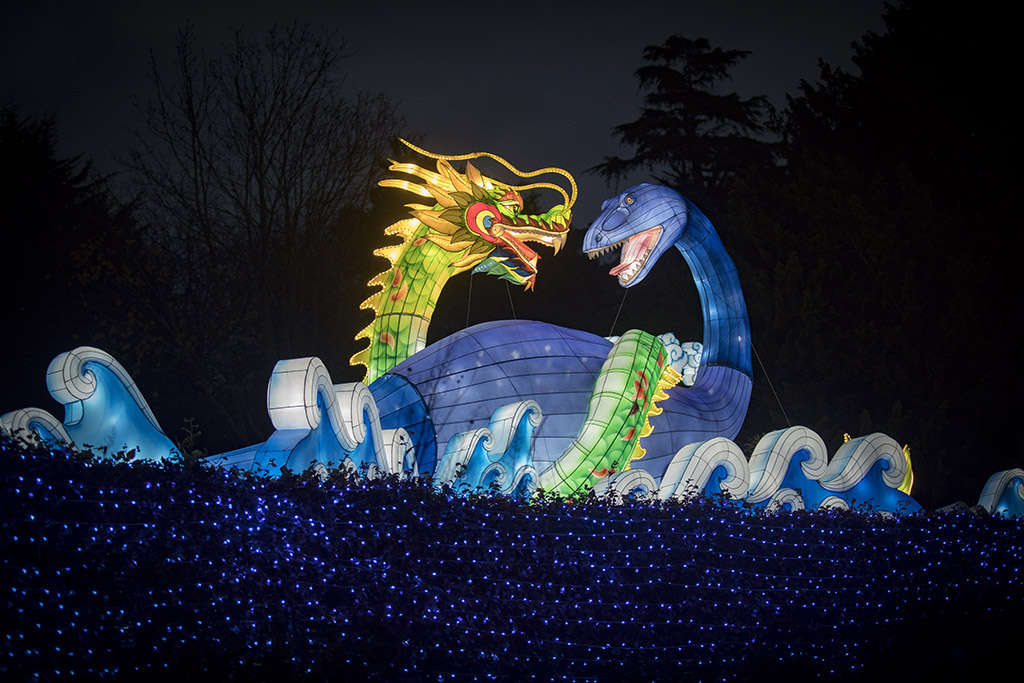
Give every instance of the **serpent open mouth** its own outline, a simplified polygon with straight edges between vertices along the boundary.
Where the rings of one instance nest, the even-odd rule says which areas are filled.
[[[610,274],[617,277],[621,284],[627,284],[634,279],[646,263],[659,241],[663,231],[663,227],[659,225],[604,247],[588,251],[588,255],[591,259],[615,249],[621,247],[620,263],[609,271]]]

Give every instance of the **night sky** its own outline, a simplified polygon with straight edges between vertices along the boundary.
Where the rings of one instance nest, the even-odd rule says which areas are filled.
[[[744,96],[766,95],[779,107],[802,79],[815,80],[819,56],[831,64],[849,66],[850,44],[869,30],[881,31],[881,0],[785,0],[768,4],[746,0],[651,2],[449,2],[440,11],[418,2],[357,3],[349,2],[71,2],[6,2],[0,12],[0,103],[20,105],[23,115],[55,115],[64,156],[83,155],[107,173],[120,169],[115,159],[126,151],[134,124],[133,97],[145,100],[151,93],[147,70],[150,50],[164,63],[172,56],[178,28],[190,20],[210,56],[238,29],[253,38],[275,23],[306,22],[337,31],[353,54],[345,63],[349,86],[384,92],[400,102],[411,134],[420,135],[428,150],[451,154],[485,150],[504,156],[522,169],[555,165],[573,172],[581,186],[575,221],[582,225],[593,218],[601,201],[611,193],[600,179],[583,173],[609,155],[622,153],[610,130],[636,117],[640,102],[635,76],[645,46],[662,42],[672,33],[708,38],[714,46],[747,50],[753,53],[734,70],[734,88]]]

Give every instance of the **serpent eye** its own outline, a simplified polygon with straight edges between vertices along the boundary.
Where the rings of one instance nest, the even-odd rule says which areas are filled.
[[[635,201],[635,196],[632,194],[628,194],[624,199],[624,203],[627,207],[628,206],[632,205]]]

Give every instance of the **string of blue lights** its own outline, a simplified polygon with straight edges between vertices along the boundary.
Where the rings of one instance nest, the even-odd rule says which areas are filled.
[[[3,482],[0,588],[5,600],[0,672],[9,678],[234,676],[239,677],[470,680],[567,680],[729,678],[774,671],[856,678],[881,673],[976,672],[1005,659],[1024,604],[1021,562],[1024,528],[1019,520],[961,514],[886,516],[840,511],[760,514],[708,499],[676,504],[529,503],[500,497],[455,495],[399,479],[364,480],[337,473],[325,482],[293,476],[275,480],[190,466],[85,461],[73,452],[27,451],[3,440],[0,444],[0,478]]]

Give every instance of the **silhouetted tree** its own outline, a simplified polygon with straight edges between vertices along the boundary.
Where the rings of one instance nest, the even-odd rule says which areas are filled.
[[[641,89],[647,91],[640,117],[635,121],[617,126],[614,130],[621,142],[636,149],[631,158],[609,157],[592,169],[607,180],[619,179],[638,169],[649,170],[657,182],[674,187],[701,204],[721,199],[724,182],[739,170],[751,164],[764,164],[770,160],[770,147],[756,137],[761,132],[769,106],[764,96],[743,99],[736,93],[719,93],[719,85],[730,78],[729,72],[749,52],[712,47],[706,38],[691,39],[673,34],[663,45],[645,47],[644,54],[645,65],[636,71]]]
[[[114,267],[109,253],[97,253],[96,246],[107,239],[130,242],[135,228],[128,208],[118,205],[111,195],[106,178],[100,177],[87,160],[60,157],[54,120],[25,117],[12,107],[0,110],[0,229],[4,241],[0,254],[0,289],[4,294],[4,332],[0,337],[0,355],[4,359],[0,371],[0,413],[33,405],[56,412],[58,419],[62,414],[45,389],[46,364],[58,354],[83,343],[95,344],[101,329],[99,313],[110,290],[106,281],[88,275],[97,268]]]
[[[937,3],[907,1],[886,7],[883,33],[868,32],[853,47],[854,74],[822,63],[817,83],[801,82],[799,96],[790,97],[782,131],[787,155],[802,149],[825,148],[842,153],[848,160],[876,167],[880,160],[908,164],[915,174],[971,203],[973,194],[1000,191],[1015,183],[1011,171],[1019,144],[1015,144],[1017,119],[1005,88],[1012,68],[1019,61],[1013,28],[994,22],[983,12],[959,12]]]
[[[1008,304],[1014,256],[1005,248],[1007,227],[1017,222],[1010,185],[1019,175],[1008,162],[1013,146],[1002,90],[992,87],[1012,62],[1009,43],[984,38],[979,19],[929,3],[903,3],[886,9],[884,33],[869,33],[854,46],[856,71],[848,72],[823,64],[816,84],[802,83],[800,95],[792,98],[782,120],[784,166],[764,169],[734,184],[727,223],[743,233],[734,251],[751,314],[753,338],[793,421],[817,429],[834,451],[843,433],[882,431],[911,445],[924,503],[938,505],[979,494],[986,476],[1021,462],[1021,441],[1010,429],[1020,394],[1021,358],[1015,339],[1004,331],[1019,307]],[[758,431],[783,425],[764,380],[756,388],[747,426]]]
[[[172,70],[167,74],[152,60],[153,99],[139,107],[143,126],[128,165],[133,170],[148,238],[163,253],[169,274],[162,317],[164,353],[190,381],[189,394],[199,393],[220,412],[215,418],[233,431],[233,439],[266,437],[267,425],[262,391],[276,359],[318,354],[333,368],[344,365],[353,328],[346,315],[358,309],[358,295],[349,293],[368,278],[352,261],[352,252],[368,253],[360,226],[371,208],[370,191],[402,123],[395,103],[383,94],[346,93],[338,71],[345,56],[344,42],[305,26],[273,27],[259,39],[249,40],[238,34],[221,55],[207,61],[196,48],[192,28],[181,31]]]

